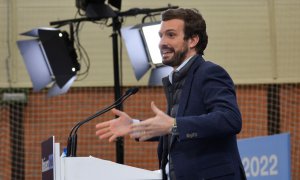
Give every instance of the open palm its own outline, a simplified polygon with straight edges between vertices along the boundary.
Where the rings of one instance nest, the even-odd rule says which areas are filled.
[[[132,118],[124,112],[120,111],[116,109],[112,109],[112,111],[115,115],[119,116],[118,118],[114,119],[104,122],[100,123],[96,125],[96,130],[97,128],[96,135],[101,139],[109,139],[109,142],[111,142],[115,140],[118,137],[124,136],[130,133],[130,126],[132,123]]]

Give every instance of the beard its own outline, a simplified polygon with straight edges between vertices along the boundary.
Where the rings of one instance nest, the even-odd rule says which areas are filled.
[[[174,48],[170,47],[161,47],[167,49],[172,52],[175,54],[169,59],[163,59],[162,63],[165,65],[173,67],[178,67],[185,59],[188,52],[188,47],[187,43],[184,43],[184,45],[183,49],[179,51],[175,51]]]

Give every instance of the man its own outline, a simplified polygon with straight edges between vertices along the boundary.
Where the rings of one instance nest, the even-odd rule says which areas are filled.
[[[241,130],[242,125],[241,114],[237,105],[236,96],[234,85],[230,77],[224,69],[217,65],[202,58],[203,52],[207,46],[208,38],[206,32],[206,22],[197,10],[178,8],[180,9],[171,9],[162,13],[162,19],[161,28],[159,32],[161,39],[159,45],[163,60],[163,64],[174,67],[174,71],[168,76],[162,79],[164,86],[168,104],[167,114],[162,111],[152,102],[151,107],[155,116],[137,123],[129,115],[124,112],[114,109],[112,111],[118,118],[95,125],[97,129],[96,134],[101,139],[108,139],[113,142],[117,137],[122,136],[129,135],[134,138],[144,141],[152,138],[159,137],[158,154],[160,162],[160,166],[163,172],[163,179],[180,180],[212,179],[227,180],[237,180],[246,179],[237,146],[237,141],[236,136]]]

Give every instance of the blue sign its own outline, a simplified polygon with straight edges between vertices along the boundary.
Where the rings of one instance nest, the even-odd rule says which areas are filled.
[[[281,134],[269,136],[244,139],[238,140],[238,146],[245,172],[248,180],[291,180],[290,155],[290,135],[287,133],[284,134]]]

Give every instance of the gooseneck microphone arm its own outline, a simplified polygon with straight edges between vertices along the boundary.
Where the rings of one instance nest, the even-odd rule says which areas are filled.
[[[129,97],[139,91],[137,87],[135,87],[127,90],[125,94],[118,99],[111,105],[101,110],[84,120],[77,123],[72,129],[70,133],[68,138],[67,149],[67,157],[76,157],[77,143],[77,132],[80,127],[84,124],[101,115],[116,107],[122,103]]]

